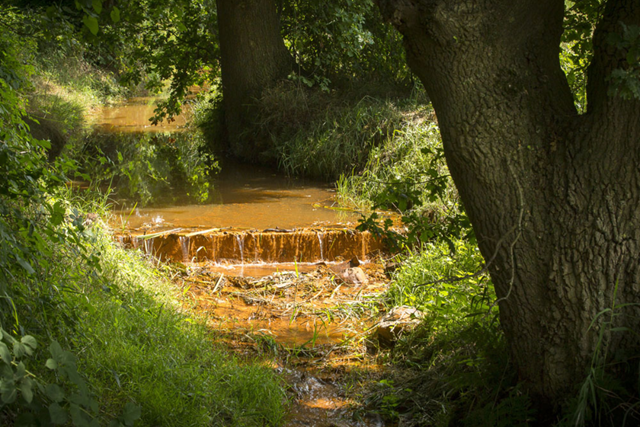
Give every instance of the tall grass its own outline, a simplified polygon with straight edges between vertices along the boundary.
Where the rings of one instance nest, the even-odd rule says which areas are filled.
[[[306,128],[301,129],[290,137],[275,140],[281,168],[289,174],[299,176],[307,176],[332,180],[349,171],[358,170],[366,163],[370,150],[382,141],[399,126],[403,119],[402,111],[393,102],[366,96],[354,104],[340,104],[329,107]]]
[[[391,93],[385,88],[365,90],[352,89],[341,92],[324,92],[316,88],[309,88],[298,82],[286,81],[264,90],[260,98],[255,100],[251,110],[255,112],[252,126],[245,128],[243,138],[256,141],[269,141],[261,145],[271,147],[269,152],[261,153],[262,158],[277,162],[282,170],[291,175],[334,180],[342,174],[361,169],[366,163],[371,149],[378,145],[397,129],[401,128],[415,105],[415,99],[411,106],[401,101],[398,94]],[[194,116],[199,127],[204,128],[205,134],[213,146],[220,146],[223,139],[220,96],[214,87],[213,93],[195,104]]]

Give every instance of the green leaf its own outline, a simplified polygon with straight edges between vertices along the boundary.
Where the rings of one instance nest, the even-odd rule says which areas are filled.
[[[50,358],[51,359],[48,359],[46,363],[46,367],[52,370],[54,370],[58,368],[58,364],[55,360]]]
[[[11,363],[12,359],[10,352],[8,348],[5,343],[0,342],[0,358],[8,365],[12,364]]]
[[[23,358],[26,353],[26,346],[19,342],[15,342],[13,346],[13,352],[17,359],[18,358]]]
[[[93,35],[97,35],[99,27],[97,18],[86,15],[83,18],[83,22],[87,27]]]
[[[21,338],[21,342],[26,346],[33,350],[37,349],[37,341],[33,336],[27,335]]]
[[[113,23],[118,23],[120,20],[120,12],[118,8],[114,6],[111,11],[110,14],[111,20],[112,18]]]
[[[100,14],[103,8],[102,5],[102,1],[100,0],[92,0],[92,6],[96,13]]]
[[[63,222],[66,210],[65,209],[61,201],[57,201],[59,202],[56,202],[52,209],[50,222],[54,227],[59,225]]]
[[[4,392],[0,395],[2,402],[6,404],[10,404],[14,402],[16,400],[17,394],[17,390],[13,388]]]
[[[31,403],[33,399],[33,383],[30,378],[26,378],[21,382],[20,386],[20,390],[23,396],[23,397],[27,403]]]
[[[77,427],[89,427],[89,421],[93,420],[89,415],[85,413],[79,405],[72,403],[70,406],[70,411],[73,423]]]
[[[51,354],[56,361],[60,360],[62,357],[64,352],[63,351],[59,343],[55,340],[50,344],[49,349]]]
[[[45,392],[48,398],[57,403],[61,402],[64,398],[65,397],[64,392],[61,387],[60,387],[56,384],[47,384],[45,388]]]
[[[25,363],[20,362],[17,366],[16,371],[14,375],[15,380],[19,380],[25,377],[26,377],[26,368],[24,364]]]
[[[51,420],[54,424],[66,424],[68,416],[65,410],[57,403],[53,403],[48,407]]]
[[[0,366],[0,391],[4,391],[5,389],[4,388],[7,383],[7,382],[11,382],[13,381],[14,373],[12,369],[11,365],[6,365],[6,364]]]
[[[0,393],[3,393],[8,392],[14,389],[15,389],[15,383],[13,380],[13,371],[10,370],[11,375],[10,375],[7,380],[7,376],[5,374],[5,379],[1,381],[0,382]]]
[[[36,272],[35,271],[32,266],[18,255],[15,255],[16,260],[29,274],[33,274]]]
[[[141,417],[141,409],[139,405],[137,405],[132,402],[127,402],[124,408],[122,418],[127,426],[133,426],[135,421]]]

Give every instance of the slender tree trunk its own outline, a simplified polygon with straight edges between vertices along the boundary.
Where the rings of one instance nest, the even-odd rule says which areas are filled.
[[[610,314],[598,316],[615,305],[640,302],[640,102],[607,96],[607,77],[613,69],[623,67],[625,54],[605,43],[607,33],[621,30],[620,23],[640,25],[640,3],[636,0],[609,0],[594,39],[596,54],[590,71],[588,114],[578,115],[558,59],[564,7],[564,0],[377,0],[383,14],[403,35],[410,66],[423,82],[437,112],[448,165],[475,230],[482,253],[491,262],[490,271],[498,295],[501,320],[520,377],[542,401],[551,402],[567,396],[584,377],[598,348],[598,333],[612,319]],[[610,352],[638,350],[638,334],[606,333],[604,345]],[[636,305],[618,309],[612,325],[640,330],[640,311]]]
[[[260,154],[268,149],[269,141],[255,141],[242,134],[251,124],[251,107],[263,89],[286,77],[293,69],[294,61],[285,46],[280,31],[280,22],[274,0],[217,0],[218,25],[221,60],[224,115],[232,155],[250,160],[257,160]]]

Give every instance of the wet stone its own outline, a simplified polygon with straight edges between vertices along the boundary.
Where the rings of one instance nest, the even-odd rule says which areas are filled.
[[[367,276],[364,272],[361,267],[350,268],[346,269],[342,275],[343,280],[350,284],[359,285],[368,284],[369,281]]]
[[[421,321],[424,316],[422,312],[413,307],[407,306],[400,306],[394,308],[382,318],[375,329],[373,336],[374,340],[383,348],[390,348],[394,346],[398,339],[416,327]]]

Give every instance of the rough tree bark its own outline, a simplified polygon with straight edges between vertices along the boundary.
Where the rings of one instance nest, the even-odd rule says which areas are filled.
[[[249,160],[256,160],[261,153],[268,149],[268,141],[255,141],[242,136],[243,131],[251,124],[251,106],[264,88],[269,87],[279,80],[287,77],[294,67],[294,60],[285,46],[280,31],[280,21],[274,0],[217,0],[218,25],[222,74],[224,118],[232,155]]]
[[[477,235],[481,251],[487,260],[496,256],[489,269],[499,300],[501,322],[521,379],[527,383],[532,393],[546,403],[566,396],[585,375],[597,348],[598,332],[612,317],[597,315],[615,304],[640,303],[640,101],[607,96],[610,70],[626,66],[625,53],[606,43],[608,32],[621,32],[621,23],[640,26],[640,2],[636,0],[609,0],[594,37],[595,56],[589,72],[588,113],[579,116],[558,59],[565,1],[561,0],[376,0],[384,16],[403,34],[410,67],[421,79],[432,100],[440,126],[448,165]],[[605,335],[609,352],[639,350],[638,334],[613,332]],[[640,311],[636,305],[618,309],[613,326],[624,326],[640,331]]]

